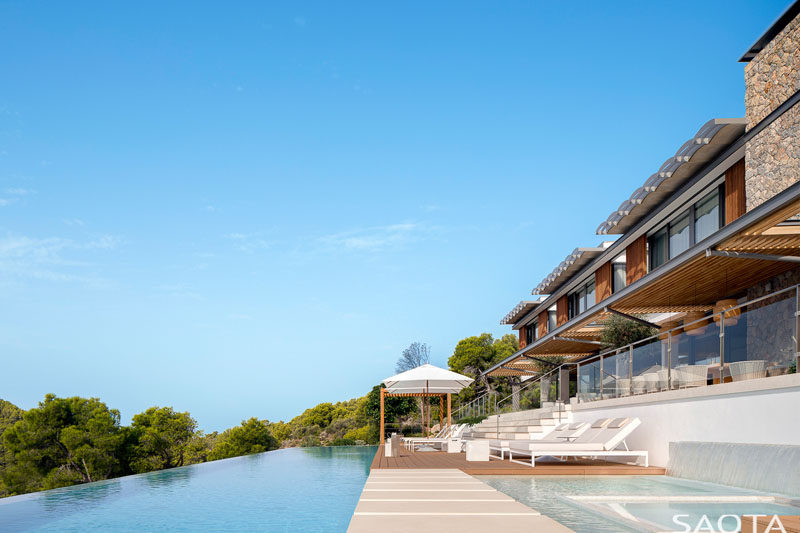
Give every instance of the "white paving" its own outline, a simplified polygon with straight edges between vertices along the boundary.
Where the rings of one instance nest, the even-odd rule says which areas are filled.
[[[370,473],[349,526],[348,533],[403,533],[446,532],[473,533],[490,531],[496,528],[503,533],[567,533],[571,530],[495,489],[475,478],[455,469],[375,469]]]

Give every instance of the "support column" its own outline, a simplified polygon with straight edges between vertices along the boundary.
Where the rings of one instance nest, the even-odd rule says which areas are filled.
[[[380,390],[380,444],[383,445],[385,440],[384,431],[384,402],[385,388],[381,387]]]
[[[447,393],[447,418],[448,426],[452,425],[451,418],[451,393]]]
[[[443,412],[444,396],[440,394],[439,417],[439,421],[440,429],[442,428],[443,424]]]

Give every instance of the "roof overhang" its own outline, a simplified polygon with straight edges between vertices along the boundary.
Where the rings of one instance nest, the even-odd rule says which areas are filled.
[[[686,141],[673,156],[665,161],[657,172],[653,174],[598,227],[596,233],[600,235],[613,234],[624,234],[657,206],[662,203],[692,177],[702,167],[712,160],[744,133],[747,119],[741,118],[729,119],[713,119],[704,124],[693,137]]]
[[[580,247],[573,250],[550,274],[533,289],[532,294],[551,294],[594,259],[600,255],[608,246],[600,246],[598,247]]]
[[[508,313],[500,320],[500,325],[513,325],[520,321],[525,316],[541,304],[546,298],[543,297],[536,300],[525,300],[520,302]]]
[[[800,13],[800,0],[797,0],[785,10],[755,42],[739,60],[739,62],[750,62],[759,53]]]

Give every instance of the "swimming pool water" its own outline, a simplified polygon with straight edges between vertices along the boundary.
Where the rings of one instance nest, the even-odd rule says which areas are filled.
[[[300,532],[345,532],[364,485],[376,447],[343,447],[286,449],[219,461],[19,496],[0,499],[0,532],[166,531],[183,532],[235,531]]]
[[[718,517],[724,514],[800,514],[800,508],[764,502],[713,502],[714,497],[739,498],[745,499],[755,496],[770,496],[750,490],[663,476],[597,476],[575,477],[547,476],[480,476],[481,480],[550,517],[579,533],[642,531],[662,531],[683,530],[671,520],[675,514],[690,515],[680,519],[695,526],[705,513],[716,527]],[[698,502],[679,502],[674,499],[680,496],[709,500]],[[595,498],[601,495],[610,497],[599,501],[587,501],[580,498]],[[654,501],[629,501],[644,496]],[[629,519],[642,520],[638,526],[630,524]],[[727,522],[724,527],[732,527]]]

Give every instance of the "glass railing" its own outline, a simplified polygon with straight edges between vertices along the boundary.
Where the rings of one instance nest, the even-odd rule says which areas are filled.
[[[780,375],[796,372],[796,351],[795,343],[797,323],[797,299],[794,291],[786,291],[763,299],[737,307],[726,313],[724,327],[724,367],[723,380],[728,381],[739,381]]]
[[[578,401],[586,402],[679,389],[685,389],[789,374],[797,372],[798,348],[800,284],[738,305],[722,304],[711,312],[651,337],[601,355],[578,364]]]

